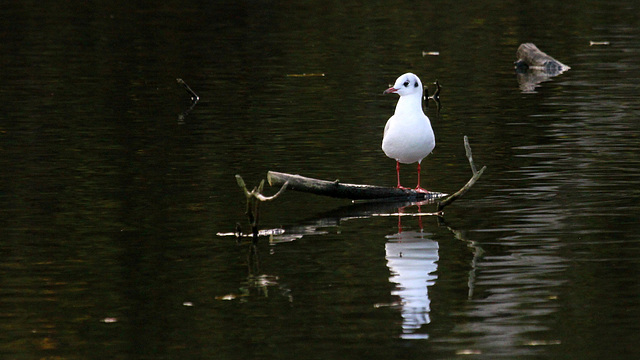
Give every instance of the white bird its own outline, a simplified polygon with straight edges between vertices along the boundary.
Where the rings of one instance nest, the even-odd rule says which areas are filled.
[[[407,73],[399,76],[393,87],[386,89],[384,93],[396,93],[400,96],[394,114],[386,123],[382,144],[382,148],[385,154],[396,161],[397,181],[397,188],[406,189],[400,185],[400,163],[408,164],[417,162],[418,184],[415,190],[419,192],[429,192],[420,186],[421,161],[432,152],[435,146],[435,137],[429,119],[423,112],[422,105],[423,86],[419,78],[414,73]]]

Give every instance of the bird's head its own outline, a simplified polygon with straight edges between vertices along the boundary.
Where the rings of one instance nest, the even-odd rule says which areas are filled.
[[[419,77],[412,73],[406,73],[397,78],[397,79],[392,87],[384,91],[384,94],[392,93],[396,93],[402,96],[416,94],[420,97],[422,95],[423,87]]]

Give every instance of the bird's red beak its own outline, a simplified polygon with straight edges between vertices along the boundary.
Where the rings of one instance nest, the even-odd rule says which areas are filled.
[[[383,92],[383,94],[394,93],[398,91],[399,90],[392,87],[388,89]]]

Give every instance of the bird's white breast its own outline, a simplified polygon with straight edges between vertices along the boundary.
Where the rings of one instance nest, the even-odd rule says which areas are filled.
[[[382,148],[387,156],[402,163],[411,163],[418,162],[431,153],[435,146],[435,137],[428,117],[421,112],[408,113],[401,111],[397,111],[388,121],[385,127],[385,131],[382,144]]]

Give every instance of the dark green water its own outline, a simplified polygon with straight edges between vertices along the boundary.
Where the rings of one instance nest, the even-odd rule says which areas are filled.
[[[640,101],[640,10],[635,1],[482,1],[472,5],[443,1],[416,4],[393,2],[168,2],[62,3],[55,5],[29,1],[6,4],[0,14],[0,61],[3,77],[0,93],[0,358],[6,359],[378,359],[398,358],[549,359],[637,359],[640,327]],[[477,165],[489,168],[469,193],[446,209],[444,221],[417,212],[432,212],[434,207],[355,206],[346,201],[290,192],[262,207],[262,229],[284,227],[285,235],[262,239],[254,251],[218,234],[245,224],[244,198],[233,177],[239,173],[253,186],[273,170],[356,183],[395,185],[395,165],[380,149],[382,130],[398,98],[381,94],[398,75],[408,71],[418,74],[426,85],[438,79],[443,88],[439,113],[432,102],[428,110],[437,138],[436,150],[423,163],[423,187],[445,192],[455,192],[471,175],[461,139],[468,135]],[[572,68],[524,94],[513,69],[516,49],[521,42],[531,42]],[[190,106],[189,96],[174,79],[183,78],[202,98],[185,118],[178,116]],[[414,166],[403,166],[403,180],[415,182]],[[590,46],[590,41],[608,41],[610,45]]]

